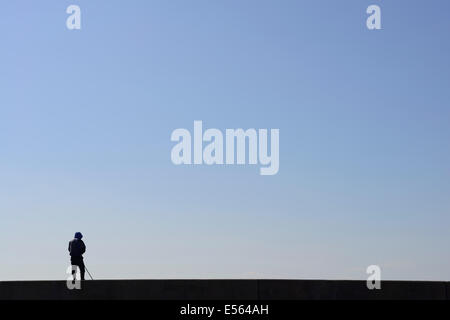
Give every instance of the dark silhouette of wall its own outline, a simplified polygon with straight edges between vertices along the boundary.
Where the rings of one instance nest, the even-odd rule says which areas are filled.
[[[327,280],[96,280],[82,282],[82,290],[68,290],[65,281],[12,281],[0,282],[0,300],[10,300],[15,299],[26,300],[30,299],[47,300],[94,300],[98,299],[129,300],[274,300],[280,299],[295,300],[314,300],[325,299],[330,300],[353,299],[421,299],[446,300],[450,299],[450,282],[408,281],[381,281],[382,290],[368,290],[365,281]]]

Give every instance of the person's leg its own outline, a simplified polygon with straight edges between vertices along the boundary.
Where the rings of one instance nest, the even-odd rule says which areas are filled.
[[[74,281],[76,278],[77,268],[75,267],[77,267],[75,259],[72,256],[71,259],[71,264],[72,270],[72,274]]]
[[[84,265],[82,259],[80,259],[77,257],[73,257],[72,256],[71,261],[72,266],[78,267],[73,269],[76,269],[72,271],[72,274],[74,275],[74,279],[75,277],[77,272],[80,272],[81,280],[84,280]]]
[[[79,266],[81,276],[81,280],[85,280],[85,268],[84,261],[81,259],[78,266]]]

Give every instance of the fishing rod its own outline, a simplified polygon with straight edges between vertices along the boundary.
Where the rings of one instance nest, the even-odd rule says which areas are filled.
[[[85,268],[91,279],[92,280],[94,280],[92,276],[86,266],[85,267]]]

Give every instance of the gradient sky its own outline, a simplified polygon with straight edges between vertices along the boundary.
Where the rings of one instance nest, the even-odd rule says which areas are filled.
[[[347,0],[343,1],[253,0],[31,1],[0,1],[0,280],[24,279],[65,279],[69,258],[66,245],[76,231],[82,231],[87,247],[85,263],[95,278],[298,278],[365,279],[367,265],[380,265],[383,279],[450,280],[450,37],[450,1],[419,1]],[[171,132],[178,127],[193,130],[193,120],[203,120],[204,128],[280,128],[280,172],[274,176],[259,176],[259,166],[174,166],[170,160]],[[72,3],[82,7],[82,31],[66,30],[66,9]],[[382,8],[382,30],[370,31],[366,28],[366,7],[376,3]]]

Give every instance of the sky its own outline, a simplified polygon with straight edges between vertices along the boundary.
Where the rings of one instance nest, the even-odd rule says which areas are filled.
[[[233,0],[31,1],[19,0],[0,2],[0,280],[66,279],[69,262],[67,246],[76,231],[82,231],[87,248],[85,264],[95,279],[252,278],[339,279],[366,279],[368,265],[380,265],[382,279],[417,280],[450,280],[450,74],[449,1],[313,0]],[[171,132],[179,127],[193,131],[194,120],[202,120],[204,128],[280,129],[280,170],[275,176],[261,176],[258,165],[175,166],[171,161]],[[66,8],[73,3],[81,7],[81,30],[66,29]],[[367,8],[371,4],[380,5],[382,30],[367,30]]]

